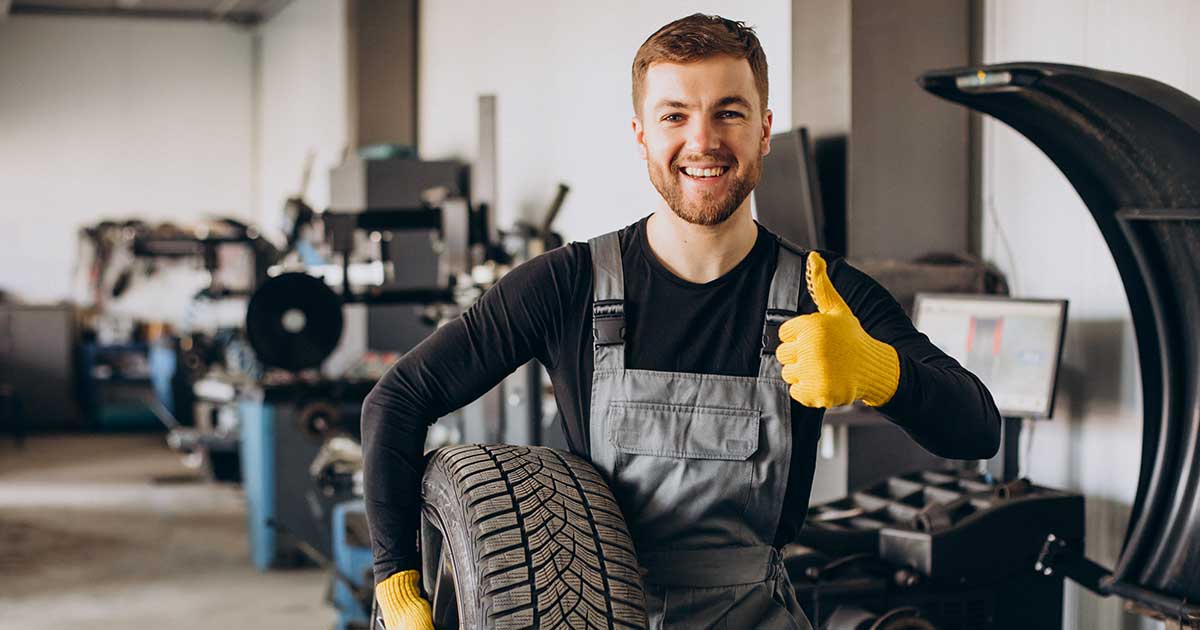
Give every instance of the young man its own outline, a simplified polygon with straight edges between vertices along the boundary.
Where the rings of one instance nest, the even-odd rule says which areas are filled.
[[[771,131],[766,58],[753,31],[741,23],[698,13],[664,26],[641,46],[633,63],[633,131],[661,202],[653,214],[617,232],[559,248],[514,269],[461,318],[443,327],[398,362],[365,401],[362,421],[367,507],[374,547],[377,596],[389,628],[431,628],[428,604],[418,596],[415,536],[420,510],[418,489],[427,423],[477,398],[532,357],[542,362],[550,372],[571,450],[591,460],[610,482],[627,520],[645,573],[648,618],[652,627],[809,628],[785,574],[779,552],[800,530],[807,506],[824,408],[861,401],[878,408],[934,454],[967,459],[988,458],[998,450],[1000,417],[983,384],[916,331],[898,304],[878,284],[831,253],[804,252],[778,239],[751,218],[749,195],[758,182]],[[753,443],[744,457],[672,455],[672,446],[691,439],[671,415],[710,418],[731,450]],[[638,452],[621,452],[605,437],[613,424],[637,434]],[[667,413],[613,413],[618,401],[635,399]],[[594,312],[602,319],[623,318],[616,327],[592,325]],[[745,421],[747,408],[758,410],[758,424]],[[719,555],[722,571],[705,570]]]

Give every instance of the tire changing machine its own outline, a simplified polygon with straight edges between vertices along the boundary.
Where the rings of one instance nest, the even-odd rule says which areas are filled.
[[[850,601],[857,609],[836,620],[814,615],[821,627],[833,629],[1010,628],[1056,628],[1061,626],[1061,579],[1068,578],[1099,595],[1121,597],[1127,610],[1165,622],[1168,629],[1200,628],[1200,481],[1200,330],[1200,167],[1200,100],[1149,78],[1075,66],[1039,63],[1013,63],[933,71],[918,78],[919,86],[935,95],[998,118],[1031,140],[1060,168],[1087,206],[1113,256],[1128,299],[1136,337],[1143,396],[1143,438],[1138,486],[1121,553],[1114,569],[1105,568],[1083,557],[1082,497],[1027,484],[999,484],[953,471],[927,471],[894,478],[843,500],[812,508],[800,546],[789,549],[788,566],[802,603],[827,610]],[[930,498],[943,507],[926,510]]]

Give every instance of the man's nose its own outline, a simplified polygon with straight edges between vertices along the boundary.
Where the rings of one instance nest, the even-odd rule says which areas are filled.
[[[687,137],[687,149],[701,153],[707,152],[720,147],[720,141],[719,136],[712,122],[702,117],[693,117],[689,125]]]

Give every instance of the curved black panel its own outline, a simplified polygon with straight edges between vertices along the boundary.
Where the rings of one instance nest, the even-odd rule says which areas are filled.
[[[1143,390],[1143,446],[1138,488],[1123,551],[1107,588],[1126,596],[1131,585],[1174,598],[1196,601],[1200,596],[1200,418],[1200,242],[1200,148],[1200,101],[1167,85],[1146,78],[1074,66],[1034,63],[1016,63],[928,72],[918,82],[931,93],[995,117],[1029,138],[1060,168],[1084,200],[1110,250],[1127,293],[1137,340]]]

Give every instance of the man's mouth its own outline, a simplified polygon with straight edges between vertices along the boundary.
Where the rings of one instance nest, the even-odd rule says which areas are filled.
[[[699,180],[710,180],[718,178],[725,174],[731,167],[718,164],[717,166],[702,167],[684,166],[677,169],[684,175],[692,179]]]

